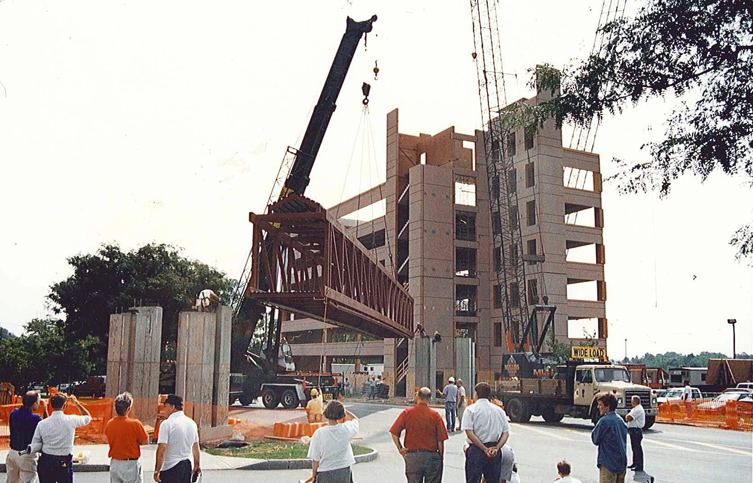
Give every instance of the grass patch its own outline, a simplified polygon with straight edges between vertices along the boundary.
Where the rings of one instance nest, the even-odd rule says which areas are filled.
[[[250,442],[248,446],[241,448],[218,448],[202,447],[203,450],[212,455],[232,457],[239,457],[261,459],[306,459],[309,446],[296,442],[268,441]],[[370,448],[351,444],[354,455],[360,455],[370,453],[374,450]]]

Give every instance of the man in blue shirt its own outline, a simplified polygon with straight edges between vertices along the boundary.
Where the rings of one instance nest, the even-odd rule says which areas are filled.
[[[10,449],[6,458],[7,483],[29,483],[36,480],[37,472],[37,461],[36,454],[30,454],[26,453],[27,448],[31,443],[37,425],[42,418],[34,413],[41,404],[44,410],[44,417],[47,417],[47,407],[37,391],[29,391],[22,398],[23,406],[12,411],[9,418],[10,442]]]
[[[611,392],[598,396],[597,401],[598,410],[602,416],[593,430],[591,436],[592,441],[598,448],[597,466],[600,470],[600,483],[624,483],[627,464],[626,442],[627,434],[627,427],[625,423],[615,412],[617,405],[617,399]]]
[[[454,377],[450,377],[448,380],[448,384],[443,388],[442,394],[445,400],[445,411],[447,428],[448,432],[454,432],[456,423],[456,409],[457,397],[459,390],[455,383]]]

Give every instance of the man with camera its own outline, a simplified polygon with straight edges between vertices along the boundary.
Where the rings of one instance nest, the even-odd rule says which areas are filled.
[[[10,450],[7,455],[6,460],[7,483],[30,483],[36,480],[37,470],[37,461],[36,454],[30,454],[28,450],[37,426],[42,419],[39,415],[34,414],[41,404],[45,419],[47,415],[47,407],[37,391],[28,391],[23,397],[21,407],[12,411],[9,418],[10,442]]]
[[[72,457],[76,428],[89,424],[92,419],[88,410],[79,402],[75,396],[67,396],[57,392],[50,397],[50,405],[52,409],[52,414],[37,425],[29,450],[31,454],[42,452],[38,462],[38,474],[40,483],[73,483],[73,466]],[[69,401],[78,409],[81,415],[65,415],[64,410]]]

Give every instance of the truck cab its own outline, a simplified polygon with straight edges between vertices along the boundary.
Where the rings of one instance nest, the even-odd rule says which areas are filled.
[[[616,413],[622,417],[626,416],[631,410],[631,398],[636,395],[641,398],[641,402],[646,414],[646,429],[652,425],[658,412],[656,396],[649,387],[632,383],[627,369],[623,366],[606,364],[584,364],[575,367],[573,390],[573,402],[575,406],[585,407],[589,408],[588,414],[595,423],[600,416],[596,407],[596,396],[601,393],[610,392],[614,394],[618,402]]]

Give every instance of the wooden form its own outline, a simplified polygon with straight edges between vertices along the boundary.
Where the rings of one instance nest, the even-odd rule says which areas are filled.
[[[413,337],[413,300],[406,290],[347,229],[320,205],[306,198],[292,194],[285,199],[270,206],[269,215],[250,214],[250,220],[254,225],[253,247],[254,253],[250,279],[245,295],[263,303],[359,332],[387,338]]]
[[[133,395],[134,403],[131,416],[148,424],[154,424],[156,420],[159,391],[161,336],[162,328],[162,307],[139,307],[130,309],[127,313],[111,314],[108,346],[106,396],[110,399],[127,390]]]

